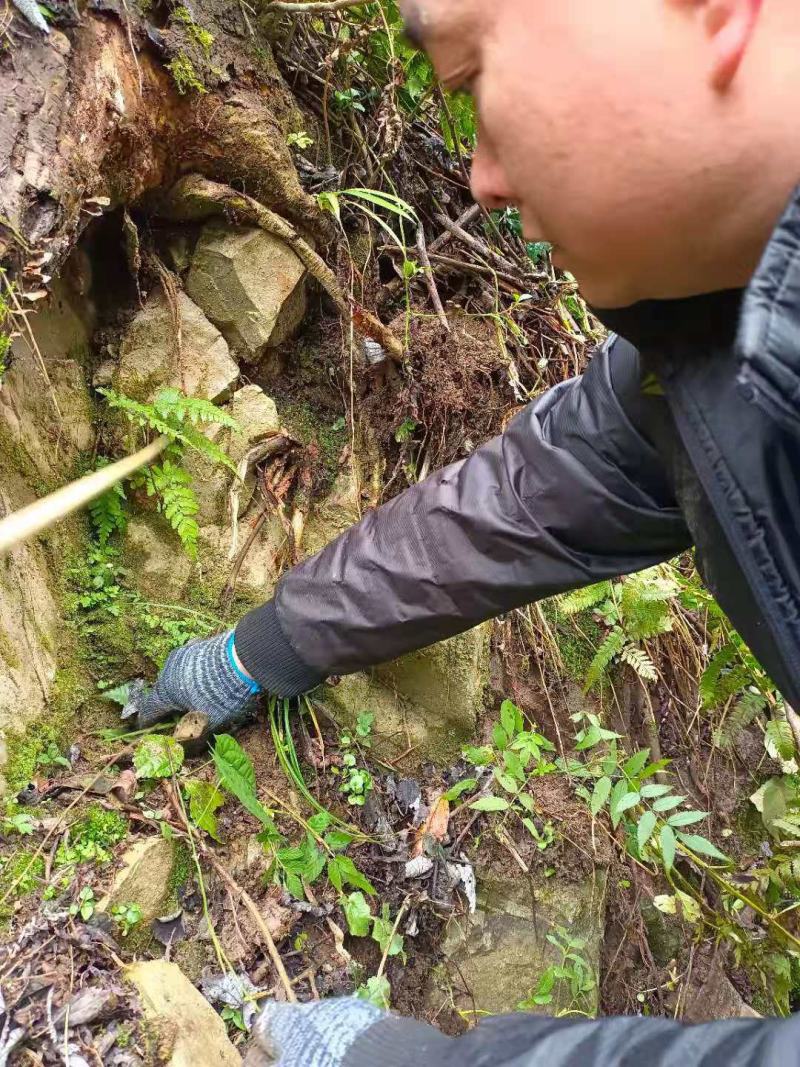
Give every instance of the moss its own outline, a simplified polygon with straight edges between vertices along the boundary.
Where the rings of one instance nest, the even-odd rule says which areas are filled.
[[[43,881],[45,873],[45,862],[42,856],[29,851],[21,850],[0,861],[2,868],[3,884],[7,887],[15,886],[12,896],[16,899],[29,895],[37,890]]]
[[[573,681],[583,685],[588,671],[597,650],[606,636],[605,632],[588,611],[569,618],[560,613],[553,599],[542,602],[541,607],[542,613],[554,632],[559,651],[567,674]]]
[[[331,420],[330,415],[321,414],[304,402],[289,401],[280,403],[279,407],[282,420],[291,434],[297,437],[305,444],[315,444],[319,451],[319,465],[322,470],[322,485],[318,486],[318,491],[323,491],[331,486],[339,469],[339,459],[342,449],[348,440],[348,428],[344,420]]]
[[[18,669],[21,664],[20,659],[12,642],[4,630],[0,627],[0,657],[9,669]]]
[[[185,842],[176,840],[174,844],[174,858],[171,876],[168,885],[167,912],[175,910],[179,904],[178,893],[189,881],[195,873],[195,868],[190,848]]]

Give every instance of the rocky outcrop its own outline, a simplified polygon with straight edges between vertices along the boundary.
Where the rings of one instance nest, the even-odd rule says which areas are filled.
[[[264,230],[247,228],[235,229],[217,220],[205,226],[193,256],[190,270],[186,278],[186,291],[224,335],[236,357],[252,364],[261,364],[270,349],[284,342],[299,325],[305,311],[304,267],[293,251],[285,244]]]
[[[140,928],[145,931],[155,919],[163,915],[170,896],[176,854],[173,842],[162,837],[150,837],[138,841],[122,856],[122,865],[108,894],[100,904],[101,910],[108,910],[119,904],[137,904],[141,911]]]
[[[383,759],[390,760],[406,754],[404,768],[430,761],[443,765],[458,757],[462,747],[474,737],[488,679],[490,625],[484,625],[449,640],[400,658],[371,672],[348,676],[326,689],[326,699],[340,715],[344,723],[351,725],[365,709],[374,712],[373,748]]]
[[[571,937],[585,942],[580,952],[595,985],[576,1001],[566,980],[556,980],[550,991],[551,1000],[545,1004],[525,1008],[550,1015],[576,1009],[589,1014],[597,1013],[599,970],[605,916],[606,872],[598,867],[587,881],[571,884],[559,878],[554,885],[522,879],[478,879],[478,909],[473,915],[449,920],[442,948],[445,958],[442,971],[428,990],[430,1007],[440,1008],[443,1000],[452,994],[455,1009],[482,1015],[509,1012],[532,993],[549,967],[562,965],[562,955],[546,937],[563,926]]]
[[[280,429],[280,422],[275,402],[257,386],[250,385],[236,391],[224,410],[238,423],[238,430],[234,431],[217,425],[210,427],[206,432],[208,437],[223,449],[234,464],[238,465],[251,449],[265,439],[278,433]],[[192,475],[194,487],[200,506],[198,521],[200,525],[226,523],[228,516],[228,495],[234,477],[231,471],[197,453],[191,453],[186,458],[185,465]],[[243,514],[253,495],[255,477],[249,472],[239,490],[239,515]]]
[[[215,401],[226,399],[239,376],[238,366],[231,358],[226,340],[185,293],[179,292],[175,301],[171,302],[160,287],[152,291],[144,307],[139,311],[122,339],[119,366],[114,382],[117,390],[139,401],[151,401],[161,388],[171,386],[180,389],[189,395]]]
[[[145,1019],[152,1028],[158,1051],[157,1062],[173,1067],[197,1067],[203,1063],[217,1067],[240,1067],[241,1057],[227,1036],[225,1024],[208,1002],[183,974],[177,964],[159,960],[134,963],[126,969],[125,974],[137,991]]]

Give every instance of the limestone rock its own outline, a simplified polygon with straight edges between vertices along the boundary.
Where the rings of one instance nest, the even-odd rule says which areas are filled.
[[[124,563],[140,591],[146,596],[159,602],[180,600],[184,594],[192,575],[194,567],[177,537],[161,516],[141,514],[132,517],[127,526],[124,545]]]
[[[116,876],[109,892],[100,904],[101,910],[108,910],[115,905],[137,903],[142,911],[141,930],[147,930],[154,919],[162,915],[169,898],[175,861],[175,851],[173,842],[161,837],[149,837],[136,842],[122,856],[122,867]]]
[[[699,988],[696,984],[687,992],[684,1020],[691,1023],[700,1023],[732,1018],[761,1018],[760,1014],[744,1001],[725,973],[719,954],[712,962],[707,975]]]
[[[561,955],[545,938],[558,925],[566,927],[571,936],[587,939],[581,954],[592,969],[597,984],[605,911],[606,873],[596,868],[592,877],[582,883],[570,884],[558,879],[558,885],[541,884],[531,887],[526,878],[516,881],[478,879],[478,909],[474,915],[450,919],[443,943],[446,970],[452,969],[454,1004],[457,1010],[494,1014],[514,1011],[518,1003],[531,993],[548,967],[561,963]],[[556,982],[552,992],[553,1001],[536,1010],[549,1015],[577,1007],[590,1012],[596,1007],[598,986],[583,1004],[574,1005],[566,982]],[[439,1007],[445,996],[441,983],[433,980],[428,993],[431,1006]]]
[[[412,748],[404,767],[430,762],[445,764],[457,757],[463,745],[473,738],[488,678],[490,624],[484,624],[462,635],[400,658],[368,674],[356,674],[343,678],[337,686],[326,688],[326,700],[342,717],[345,723],[352,725],[360,712],[374,712],[373,748],[383,759],[392,759]]]
[[[224,335],[236,355],[251,364],[260,363],[270,349],[284,342],[298,326],[305,312],[304,266],[289,246],[261,229],[231,227],[219,221],[212,221],[205,226],[195,251],[186,281],[186,291]]]
[[[223,449],[234,464],[238,464],[248,451],[260,442],[279,431],[280,423],[274,401],[257,386],[250,384],[235,392],[225,409],[238,424],[240,430],[234,431],[213,424],[206,431],[207,436]],[[192,475],[194,488],[200,507],[197,518],[199,525],[224,524],[228,521],[228,496],[233,477],[232,472],[218,464],[211,462],[198,453],[193,452],[186,455],[185,466]],[[249,473],[239,492],[239,515],[243,514],[253,495],[254,477]]]
[[[172,1067],[197,1067],[202,1063],[217,1067],[239,1067],[242,1062],[241,1057],[227,1036],[224,1022],[208,1002],[183,974],[177,964],[159,960],[131,964],[126,970],[125,975],[137,990],[145,1018],[151,1025],[157,1037],[162,1062]]]
[[[178,292],[177,305],[181,326],[181,359],[183,375],[178,365],[173,337],[175,328],[172,309],[160,286],[152,291],[144,307],[136,315],[123,338],[120,348],[120,364],[114,381],[117,390],[139,401],[151,401],[161,388],[170,386],[183,389],[187,394],[211,400],[220,400],[228,396],[239,375],[238,367],[231,358],[225,339],[194,302],[183,292]]]

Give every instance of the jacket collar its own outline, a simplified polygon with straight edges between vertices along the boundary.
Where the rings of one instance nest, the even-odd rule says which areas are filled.
[[[800,185],[793,195],[776,229],[744,298],[736,346],[740,367],[738,378],[739,387],[748,400],[757,404],[785,426],[796,431],[800,425]]]
[[[730,290],[674,301],[644,301],[625,309],[595,310],[595,314],[611,330],[623,336],[644,353],[658,352],[660,368],[667,377],[678,371],[683,360],[700,358],[703,350],[730,348],[739,360],[738,384],[745,397],[782,422],[790,421],[796,430],[800,417],[800,190],[798,186],[777,226],[747,290]]]

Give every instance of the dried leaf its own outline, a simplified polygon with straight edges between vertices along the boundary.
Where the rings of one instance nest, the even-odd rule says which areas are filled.
[[[447,836],[449,821],[449,802],[443,792],[437,791],[431,801],[429,814],[417,831],[412,852],[412,858],[420,856],[423,852],[425,836],[429,836],[440,842],[444,841]]]

